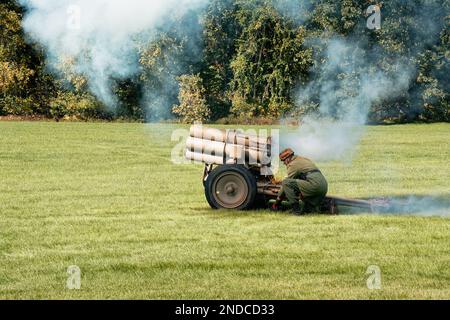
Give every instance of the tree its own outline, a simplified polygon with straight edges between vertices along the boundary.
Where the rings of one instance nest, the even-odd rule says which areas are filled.
[[[212,119],[217,119],[223,117],[228,116],[231,105],[230,97],[227,93],[233,76],[233,72],[230,64],[236,52],[236,41],[241,31],[240,27],[236,20],[236,14],[239,8],[234,0],[213,0],[207,9],[204,15],[203,30],[203,50],[202,69],[201,76],[206,89],[206,97],[208,104],[211,108],[211,115]]]
[[[201,77],[198,75],[184,75],[177,78],[179,82],[180,89],[178,99],[180,104],[173,107],[173,113],[177,114],[181,119],[182,122],[186,123],[203,122],[209,119],[211,113],[206,103],[205,97],[205,90],[203,86]]]
[[[144,111],[146,115],[146,119],[150,121],[156,121],[173,118],[171,107],[177,102],[178,88],[177,77],[186,74],[196,74],[200,72],[202,59],[201,48],[202,36],[200,23],[198,17],[192,12],[188,12],[187,14],[167,22],[168,25],[158,32],[156,39],[151,36],[152,41],[145,41],[145,35],[140,36],[141,40],[139,44],[140,50],[140,57],[139,62],[141,66],[141,70],[140,78],[144,92],[142,102]]]
[[[2,3],[0,6],[0,19],[1,23],[0,32],[0,113],[9,114],[31,114],[38,108],[34,100],[30,96],[32,84],[37,72],[32,67],[32,57],[30,57],[30,48],[25,42],[22,31],[21,22],[21,10],[13,3]]]
[[[306,79],[311,61],[311,51],[303,46],[305,35],[305,29],[301,27],[295,27],[291,21],[284,19],[270,4],[266,3],[264,5],[258,6],[247,5],[242,8],[239,15],[239,21],[243,30],[238,42],[237,54],[230,64],[234,74],[231,90],[233,107],[232,112],[238,116],[267,116],[277,118],[289,112],[293,107],[290,95],[292,88],[298,80]]]
[[[0,3],[0,114],[27,115],[43,115],[49,117],[87,119],[91,118],[144,120],[155,121],[179,116],[183,121],[212,120],[232,116],[239,118],[264,117],[274,120],[284,116],[301,117],[308,114],[321,112],[324,92],[311,89],[301,101],[295,94],[297,86],[312,89],[322,77],[320,73],[329,58],[326,43],[338,38],[358,49],[358,62],[353,62],[350,55],[335,66],[335,72],[326,75],[330,83],[329,91],[334,95],[330,116],[337,116],[345,110],[348,99],[358,94],[360,81],[379,72],[387,78],[397,79],[403,65],[408,67],[408,85],[395,94],[371,101],[370,122],[450,121],[449,99],[450,49],[450,2],[446,0],[377,1],[373,0],[306,0],[302,1],[282,0],[212,0],[202,10],[190,10],[181,16],[173,15],[155,30],[145,30],[132,37],[138,51],[132,63],[139,63],[138,73],[125,79],[109,79],[116,109],[107,109],[90,91],[91,84],[86,75],[80,74],[71,57],[62,58],[55,73],[50,74],[45,64],[45,53],[39,44],[27,42],[21,24],[23,9],[15,0],[7,0]],[[372,3],[381,6],[382,24],[380,30],[369,30],[366,26],[366,10]],[[79,59],[90,59],[87,54]]]

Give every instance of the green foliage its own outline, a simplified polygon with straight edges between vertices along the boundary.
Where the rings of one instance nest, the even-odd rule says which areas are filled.
[[[297,81],[305,78],[311,63],[311,51],[303,47],[305,35],[305,30],[294,26],[291,22],[285,19],[272,7],[268,5],[254,8],[247,8],[240,12],[240,21],[243,31],[238,40],[239,44],[236,55],[231,64],[234,76],[232,90],[232,112],[238,116],[269,116],[277,118],[289,112],[293,106],[290,97],[291,90]]]
[[[32,113],[35,107],[31,97],[27,97],[27,89],[35,74],[35,71],[29,67],[30,59],[27,54],[27,46],[21,32],[21,15],[19,9],[7,4],[0,4],[0,19],[1,23],[0,32],[0,113],[19,115]]]
[[[0,98],[0,115],[13,115],[20,116],[33,115],[35,108],[35,103],[31,97],[20,97],[13,95],[6,95]]]
[[[167,34],[162,34],[158,40],[141,45],[140,52],[140,64],[142,67],[140,78],[147,90],[147,95],[144,100],[148,102],[145,112],[149,120],[157,120],[170,117],[170,109],[166,108],[176,103],[177,96],[176,83],[176,77],[182,74],[181,62],[183,58],[183,42]]]
[[[202,83],[202,80],[199,75],[184,75],[177,78],[179,82],[179,105],[173,106],[173,113],[179,116],[184,123],[204,122],[210,118],[210,111],[207,105],[204,97],[205,93],[205,90]]]
[[[0,3],[0,114],[23,115],[29,115],[40,114],[48,115],[48,104],[49,100],[55,93],[55,83],[54,78],[45,71],[45,66],[43,54],[39,47],[28,44],[25,39],[21,24],[22,14],[22,9],[18,6],[16,1],[8,1]]]
[[[84,94],[79,94],[72,92],[67,92],[61,91],[57,96],[50,100],[49,105],[49,115],[57,120],[63,119],[66,120],[87,120],[95,118],[107,118],[108,114],[102,105],[91,95],[86,93]]]
[[[121,119],[130,119],[136,121],[144,121],[146,116],[145,111],[141,106],[141,100],[143,95],[142,90],[142,84],[138,77],[131,78],[121,81],[117,81],[116,87],[114,93],[118,97],[119,103],[117,107],[115,116]]]
[[[236,19],[236,15],[239,9],[238,5],[232,0],[213,0],[209,6],[205,15],[203,26],[203,34],[204,40],[202,77],[205,86],[207,103],[212,107],[212,119],[220,118],[229,115],[231,104],[230,98],[227,92],[233,76],[233,71],[231,67],[231,62],[236,52],[236,40],[241,31],[241,27]]]
[[[58,75],[51,75],[46,71],[44,53],[38,44],[26,43],[21,24],[22,8],[13,0],[0,3],[0,115],[41,115],[58,118],[99,117],[139,120],[152,120],[170,119],[176,116],[186,122],[189,113],[200,114],[199,118],[214,120],[233,117],[243,120],[250,117],[278,119],[288,116],[298,117],[317,112],[319,97],[306,101],[297,101],[298,85],[306,86],[315,79],[311,67],[326,63],[321,47],[313,39],[330,39],[338,37],[357,42],[361,50],[374,53],[369,62],[374,64],[370,72],[379,70],[391,76],[397,72],[395,62],[401,60],[415,71],[410,87],[392,98],[373,103],[369,115],[369,122],[450,121],[449,100],[450,2],[446,0],[387,1],[382,3],[372,0],[314,0],[297,2],[293,0],[211,0],[199,19],[194,13],[175,18],[154,36],[139,35],[136,39],[140,72],[126,79],[109,79],[116,98],[114,111],[105,112],[104,107],[91,92],[87,76],[77,72],[72,57],[62,57],[56,67]],[[199,74],[202,82],[202,108],[188,112],[187,104],[181,113],[173,113],[172,107],[184,93],[179,92],[178,76]],[[382,25],[380,30],[366,29],[366,8],[372,4],[381,5]],[[341,73],[347,88],[342,88],[339,100],[355,94],[354,81],[359,80],[355,75]]]
[[[450,14],[446,18],[446,27],[441,33],[440,42],[419,55],[419,73],[417,79],[418,84],[422,89],[422,93],[420,99],[422,113],[418,116],[423,120],[434,121],[450,121],[450,97],[449,93],[450,85],[448,80],[448,76],[450,72]]]

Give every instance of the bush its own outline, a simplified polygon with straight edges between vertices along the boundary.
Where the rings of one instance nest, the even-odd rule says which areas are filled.
[[[264,109],[263,106],[253,103],[248,102],[246,98],[239,94],[235,94],[232,98],[231,100],[232,104],[231,111],[234,116],[238,118],[249,118],[257,116],[264,113]]]
[[[178,97],[180,104],[173,107],[172,111],[180,117],[182,122],[186,123],[203,122],[209,119],[211,113],[206,103],[205,96],[205,90],[202,83],[202,80],[199,75],[184,75],[177,78],[180,88]]]
[[[36,108],[35,104],[32,97],[23,98],[15,96],[6,96],[4,97],[0,97],[0,115],[28,116],[33,114]]]
[[[240,117],[234,117],[228,116],[230,117],[225,117],[221,118],[214,122],[215,124],[222,125],[260,125],[258,126],[267,125],[275,125],[279,124],[280,121],[276,119],[268,117],[246,117],[248,118]]]
[[[103,105],[91,95],[87,94],[78,95],[72,92],[60,92],[57,96],[50,101],[49,108],[49,114],[58,121],[59,119],[88,120],[94,118],[109,118],[111,117]]]

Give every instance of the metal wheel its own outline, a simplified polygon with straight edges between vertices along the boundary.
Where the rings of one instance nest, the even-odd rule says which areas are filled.
[[[213,184],[213,195],[215,199],[223,208],[232,209],[241,206],[245,201],[248,195],[249,191],[249,187],[245,181],[243,177],[235,172],[223,172],[220,176],[216,178]]]
[[[256,185],[256,180],[250,171],[243,166],[235,165],[227,165],[218,167],[209,175],[205,185],[205,193],[208,201],[212,208],[234,209],[241,210],[250,209],[253,205],[255,200],[257,188]]]

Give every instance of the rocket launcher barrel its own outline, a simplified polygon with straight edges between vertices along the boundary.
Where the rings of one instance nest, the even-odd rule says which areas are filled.
[[[235,163],[234,159],[226,159],[225,160],[223,156],[218,156],[199,153],[192,152],[188,150],[186,150],[186,152],[185,157],[189,160],[197,161],[198,162],[203,162],[207,164],[213,164],[220,165],[229,164],[233,164]]]
[[[268,155],[270,151],[266,149],[260,149],[233,144],[228,144],[220,142],[214,141],[205,140],[197,138],[189,137],[186,142],[186,147],[189,151],[201,153],[212,154],[219,156],[228,155],[229,157],[236,158],[250,157],[254,158],[263,159]]]
[[[241,132],[237,130],[224,130],[213,128],[209,128],[195,125],[190,128],[190,135],[191,137],[200,139],[220,142],[232,144],[242,145],[255,148],[262,149],[271,149],[271,137],[260,137],[253,135],[246,135]]]
[[[190,130],[190,135],[186,142],[186,152],[185,157],[190,160],[198,161],[210,164],[215,164],[219,165],[236,163],[244,164],[270,166],[271,160],[271,149],[270,138],[264,138],[252,135],[246,135],[241,132],[234,130],[223,130],[212,128],[207,128],[200,126],[192,126]]]

